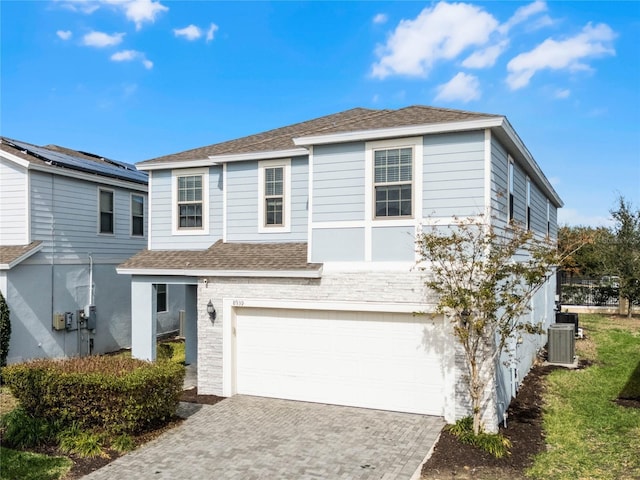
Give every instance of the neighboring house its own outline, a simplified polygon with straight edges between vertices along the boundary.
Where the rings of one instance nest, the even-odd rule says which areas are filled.
[[[449,422],[469,413],[458,348],[447,321],[413,313],[433,311],[437,300],[424,289],[424,275],[416,269],[415,237],[425,225],[449,225],[454,217],[479,216],[498,225],[517,220],[542,236],[557,237],[556,213],[562,201],[504,116],[416,106],[395,110],[373,110],[358,108],[238,139],[141,162],[136,167],[149,172],[150,223],[148,248],[118,267],[118,273],[132,275],[133,317],[132,345],[134,357],[155,359],[155,321],[156,284],[184,284],[187,361],[197,362],[199,393],[229,396],[238,393],[444,416]],[[517,362],[498,366],[486,425],[494,429],[545,339],[532,337],[508,346]],[[554,277],[535,298],[530,318],[548,325],[554,320]]]
[[[10,363],[40,357],[63,357],[113,351],[130,345],[131,323],[130,278],[116,274],[116,266],[146,246],[148,212],[147,199],[148,175],[132,166],[93,155],[56,146],[41,147],[1,137],[0,142],[0,288],[10,308],[12,330],[8,359]],[[161,321],[161,328],[177,329],[177,310],[173,324]]]

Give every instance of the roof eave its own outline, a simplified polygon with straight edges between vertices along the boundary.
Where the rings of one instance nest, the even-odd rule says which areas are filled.
[[[321,278],[322,274],[322,267],[312,270],[226,270],[204,269],[173,269],[151,268],[138,268],[116,267],[117,274],[130,275],[146,275],[151,276],[155,275],[174,276],[220,277],[252,277],[275,278]]]
[[[307,146],[337,143],[344,143],[358,141],[364,141],[439,133],[484,129],[501,126],[505,117],[490,117],[479,119],[454,122],[425,124],[386,128],[335,133],[320,135],[315,135],[298,137],[293,139],[295,145],[303,146]]]
[[[212,155],[205,159],[162,161],[158,162],[148,161],[136,164],[137,169],[145,171],[150,170],[163,170],[177,168],[185,168],[208,167],[227,163],[256,160],[278,159],[309,155],[308,149],[304,148],[293,148],[289,149],[266,151],[260,151],[220,155]]]
[[[40,243],[29,250],[12,261],[8,263],[0,263],[0,270],[9,270],[20,263],[33,255],[38,252],[43,248],[43,243]]]

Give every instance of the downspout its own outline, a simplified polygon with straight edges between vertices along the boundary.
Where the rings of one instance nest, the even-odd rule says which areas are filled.
[[[88,305],[93,305],[93,259],[90,251],[88,255],[90,261],[89,280],[89,286]]]

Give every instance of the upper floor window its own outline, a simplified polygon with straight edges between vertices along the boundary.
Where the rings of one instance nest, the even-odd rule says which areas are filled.
[[[263,233],[274,232],[289,232],[291,225],[291,163],[289,159],[271,160],[259,162],[258,177],[259,184],[258,189],[259,198],[258,215],[258,230]]]
[[[508,163],[508,221],[512,221],[514,218],[514,163],[509,156]]]
[[[144,236],[144,196],[140,195],[132,194],[131,197],[131,236]]]
[[[547,198],[546,206],[546,210],[547,230],[547,236],[550,236],[551,232],[550,212],[550,202]]]
[[[172,235],[204,235],[208,234],[209,175],[208,169],[181,169],[172,171]]]
[[[413,192],[413,149],[409,147],[378,150],[374,150],[374,178],[375,218],[412,216]]]
[[[282,226],[284,221],[283,215],[284,207],[284,167],[272,167],[270,168],[265,168],[264,174],[265,176],[265,202],[264,206],[265,210],[265,226],[273,225],[278,226]]]
[[[114,192],[111,190],[99,189],[99,233],[104,234],[114,234]]]
[[[529,178],[527,178],[526,183],[526,226],[527,230],[531,230],[531,183]]]

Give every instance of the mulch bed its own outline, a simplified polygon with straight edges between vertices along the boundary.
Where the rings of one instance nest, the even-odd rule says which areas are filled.
[[[456,437],[447,432],[443,431],[432,455],[422,468],[422,479],[479,478],[523,478],[525,469],[531,465],[533,456],[546,448],[542,426],[542,396],[544,388],[544,377],[552,370],[563,367],[536,365],[530,371],[519,390],[516,398],[508,409],[507,427],[502,426],[499,431],[512,442],[511,454],[503,458],[497,458],[473,446],[460,443]]]

